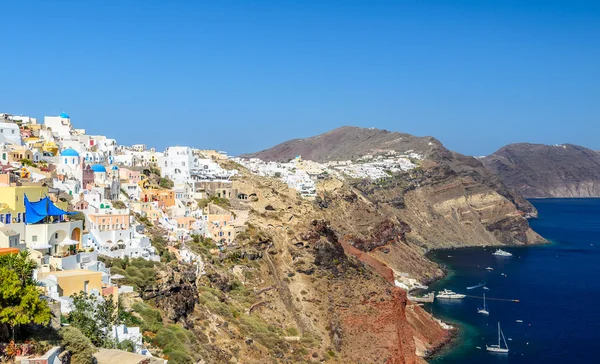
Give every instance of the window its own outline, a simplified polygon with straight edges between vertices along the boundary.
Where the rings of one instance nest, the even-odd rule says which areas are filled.
[[[88,289],[89,281],[84,281],[84,292],[87,293],[88,293]]]
[[[12,130],[12,134],[15,134],[15,130]]]
[[[53,234],[55,235],[55,239],[58,239],[58,233]]]

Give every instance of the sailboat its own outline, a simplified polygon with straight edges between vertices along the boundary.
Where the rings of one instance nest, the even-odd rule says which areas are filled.
[[[489,311],[487,309],[485,298],[485,292],[483,295],[483,308],[478,308],[477,312],[481,314],[488,315],[489,315]]]
[[[496,345],[486,345],[486,350],[491,352],[502,353],[508,353],[509,351],[506,341],[500,327],[500,323],[498,323],[498,344]],[[504,349],[501,345],[501,336],[504,343],[505,348]]]

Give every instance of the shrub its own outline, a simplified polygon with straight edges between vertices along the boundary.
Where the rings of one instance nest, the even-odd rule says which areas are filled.
[[[172,351],[167,354],[169,362],[176,363],[192,363],[194,362],[191,357],[184,352],[180,351]]]
[[[174,187],[174,182],[167,178],[163,177],[159,179],[159,186],[166,189],[170,189]]]
[[[71,353],[71,364],[93,364],[95,361],[93,355],[97,350],[86,336],[78,329],[72,326],[67,326],[60,329],[61,343],[64,348]]]
[[[124,340],[117,345],[117,346],[119,350],[121,350],[129,352],[135,352],[136,349],[135,344],[133,341],[129,340]]]
[[[295,327],[291,327],[286,329],[287,334],[291,336],[298,336],[298,331]]]
[[[142,302],[138,302],[133,305],[133,310],[139,314],[142,318],[142,323],[141,325],[142,331],[147,331],[155,333],[159,331],[163,327],[162,318],[159,310],[153,308]]]

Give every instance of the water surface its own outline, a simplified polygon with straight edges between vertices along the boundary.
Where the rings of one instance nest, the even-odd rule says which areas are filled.
[[[449,289],[472,296],[459,301],[445,302],[438,300],[425,308],[444,320],[456,322],[461,327],[459,339],[456,345],[430,361],[434,363],[531,363],[600,362],[596,348],[600,343],[600,311],[595,308],[600,301],[600,199],[543,199],[531,201],[539,211],[539,219],[529,221],[532,228],[553,243],[545,246],[503,249],[512,253],[513,257],[498,257],[491,255],[495,248],[473,248],[434,252],[431,257],[447,266],[451,273],[447,278],[432,285],[433,290]],[[497,343],[497,322],[500,322],[510,350],[509,354],[494,354],[485,351],[485,345]],[[519,299],[519,303],[495,300],[488,300],[489,316],[477,315],[477,308],[483,306],[481,297],[484,292],[488,298]],[[485,281],[488,291],[481,288],[470,290],[465,288]],[[492,267],[494,271],[487,271],[485,267]]]

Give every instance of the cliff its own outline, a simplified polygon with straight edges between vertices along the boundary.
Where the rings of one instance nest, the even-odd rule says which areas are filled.
[[[502,180],[506,186],[528,198],[579,197],[600,197],[600,153],[580,146],[569,144],[551,146],[538,144],[523,143],[507,145],[491,155],[480,159],[485,166]]]
[[[530,229],[526,217],[536,212],[520,195],[510,191],[477,160],[449,151],[433,138],[421,138],[370,129],[349,128],[351,139],[335,132],[344,150],[338,151],[329,144],[331,135],[325,137],[325,152],[343,158],[349,153],[384,153],[391,147],[403,153],[409,147],[424,157],[417,168],[397,173],[378,181],[330,178],[318,182],[316,199],[305,199],[278,179],[257,176],[237,165],[241,173],[232,180],[232,188],[251,199],[230,199],[229,208],[246,223],[232,245],[220,250],[208,240],[198,239],[185,244],[203,257],[205,274],[190,279],[190,269],[169,265],[167,271],[159,273],[158,283],[145,294],[160,310],[164,321],[181,324],[187,331],[178,337],[186,338],[189,360],[211,363],[317,362],[354,363],[423,363],[425,357],[446,342],[451,334],[419,306],[408,301],[406,292],[396,286],[395,281],[407,276],[426,282],[441,277],[444,271],[424,256],[430,249],[484,245],[521,245],[543,243],[543,239]],[[149,340],[156,343],[159,355],[175,356],[160,330]],[[290,155],[297,155],[303,144],[295,141],[294,148],[285,150]],[[325,154],[315,153],[315,158],[326,160]],[[353,152],[350,144],[361,146]],[[287,159],[287,153],[276,158]],[[230,167],[233,162],[221,162]]]

